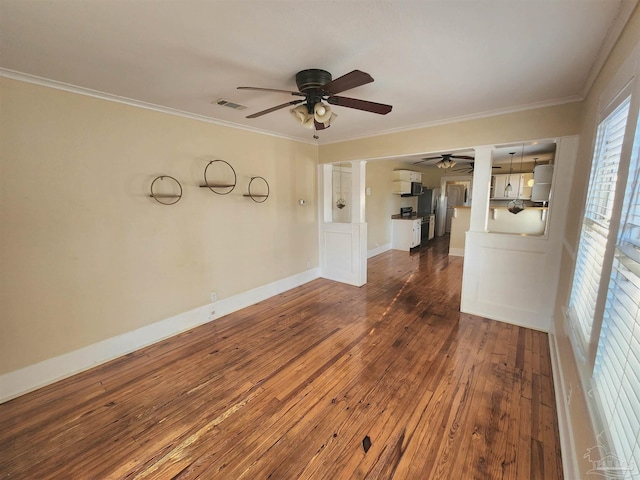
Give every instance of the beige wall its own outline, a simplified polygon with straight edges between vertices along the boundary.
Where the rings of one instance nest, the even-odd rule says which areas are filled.
[[[317,146],[212,124],[2,78],[0,181],[0,373],[5,373],[153,323],[209,303],[212,290],[222,299],[299,273],[317,265]],[[232,163],[238,174],[238,187],[228,196],[219,196],[199,186],[207,161],[218,157]],[[164,207],[148,197],[151,180],[162,173],[179,178],[185,194],[178,204]],[[263,205],[244,197],[250,175],[261,175],[270,182],[271,196]],[[301,197],[308,202],[304,207],[296,203]]]
[[[324,163],[351,160],[396,157],[402,155],[436,152],[491,144],[498,145],[505,143],[551,138],[574,135],[579,133],[581,102],[560,105],[477,119],[358,139],[350,141],[320,146],[319,162]]]
[[[470,217],[471,209],[468,207],[455,208],[455,213],[451,220],[451,229],[450,236],[449,251],[459,256],[464,256],[466,233],[469,229],[470,223]]]

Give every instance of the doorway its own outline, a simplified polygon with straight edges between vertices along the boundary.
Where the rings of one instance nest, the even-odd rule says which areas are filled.
[[[437,235],[440,236],[450,233],[451,229],[451,222],[454,212],[455,206],[469,206],[471,203],[471,185],[472,177],[468,176],[450,176],[441,178],[441,195],[439,212],[440,217],[437,221]]]

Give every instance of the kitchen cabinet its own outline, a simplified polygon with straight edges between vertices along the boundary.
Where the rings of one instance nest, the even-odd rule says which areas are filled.
[[[531,200],[535,202],[548,202],[550,198],[552,177],[553,177],[553,165],[539,165],[535,167],[533,176],[534,182],[532,191]]]
[[[393,186],[392,193],[397,194],[412,195],[412,189],[411,187],[412,183],[421,183],[422,177],[421,171],[419,172],[408,170],[396,170],[392,172],[393,176]]]
[[[421,242],[421,218],[414,218],[410,219],[392,219],[392,249],[408,251],[412,248],[419,246]]]
[[[533,180],[533,173],[516,173],[510,175],[508,174],[492,175],[491,194],[491,198],[494,199],[531,199],[532,188],[529,184],[529,180]],[[510,192],[505,192],[505,189],[510,181],[512,188]]]
[[[395,194],[411,194],[411,183],[413,182],[407,181],[393,181],[393,186],[392,193]]]
[[[414,171],[408,170],[393,170],[393,181],[416,182],[420,183],[422,180],[421,176],[421,172]]]

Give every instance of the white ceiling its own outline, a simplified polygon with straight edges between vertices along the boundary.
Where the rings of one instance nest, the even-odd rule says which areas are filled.
[[[327,130],[319,132],[319,144],[468,117],[581,99],[603,58],[637,0],[527,0],[423,1],[235,0],[231,1],[179,0],[154,1],[142,0],[0,0],[0,73],[22,79],[25,74],[193,114],[226,123],[311,142],[313,133],[296,124],[286,108],[252,120],[244,116],[292,100],[287,94],[236,90],[237,85],[296,90],[294,76],[300,69],[321,68],[330,71],[335,78],[356,69],[370,73],[376,81],[340,94],[393,105],[392,112],[384,116],[336,106],[338,117]],[[248,106],[247,110],[237,111],[210,103],[220,98]]]

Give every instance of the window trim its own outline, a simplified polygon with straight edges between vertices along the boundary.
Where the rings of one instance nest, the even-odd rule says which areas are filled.
[[[575,271],[575,262],[567,300],[567,306],[563,308],[565,314],[566,328],[579,369],[582,382],[586,388],[590,388],[590,379],[594,369],[605,305],[609,279],[611,275],[613,258],[615,253],[616,234],[620,220],[626,182],[617,181],[614,200],[607,238],[600,281],[596,297],[595,311],[588,340],[581,337],[580,331],[576,330],[569,306]],[[629,96],[631,96],[629,111],[620,157],[617,176],[626,179],[628,173],[638,115],[640,100],[640,46],[639,43],[611,80],[600,96],[597,120],[593,132],[589,170],[589,177],[593,166],[593,157],[597,152],[598,130],[603,121]],[[584,221],[589,184],[582,199],[581,221],[574,244],[575,248],[574,262],[576,259],[582,231],[582,222]]]

